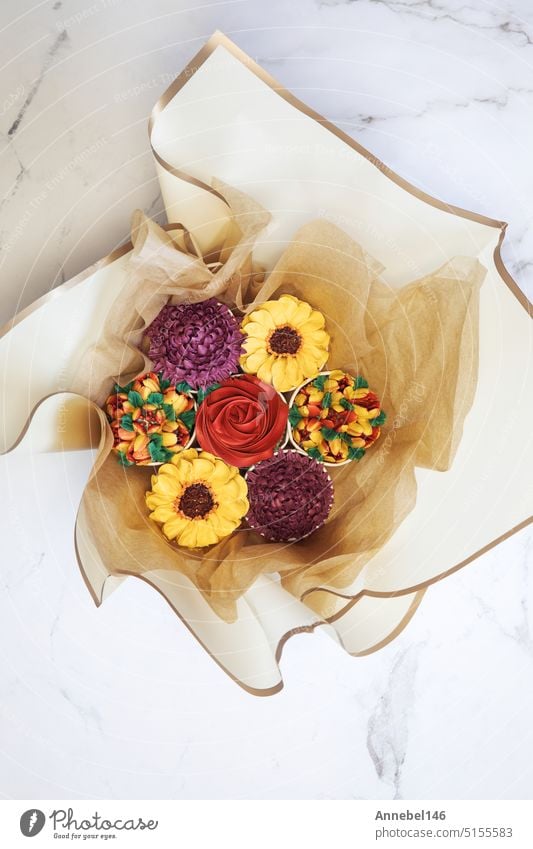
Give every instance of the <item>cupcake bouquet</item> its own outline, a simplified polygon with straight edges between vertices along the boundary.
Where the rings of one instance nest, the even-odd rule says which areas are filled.
[[[203,548],[215,544],[245,524],[272,542],[297,542],[324,525],[333,504],[334,487],[326,468],[360,460],[379,437],[385,418],[378,398],[363,377],[337,370],[323,371],[329,356],[330,339],[323,314],[298,298],[286,294],[264,303],[240,319],[214,297],[198,303],[167,304],[146,330],[142,344],[154,369],[124,386],[115,385],[104,406],[114,437],[114,450],[123,466],[154,466],[150,490],[144,495],[149,515],[171,543],[188,548]]]

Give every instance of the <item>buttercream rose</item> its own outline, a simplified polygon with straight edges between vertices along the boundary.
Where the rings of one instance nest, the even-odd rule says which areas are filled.
[[[271,456],[286,431],[288,412],[287,404],[272,386],[251,375],[243,375],[227,379],[205,397],[198,410],[196,421],[197,440],[202,448],[232,465],[242,468],[251,466]]]

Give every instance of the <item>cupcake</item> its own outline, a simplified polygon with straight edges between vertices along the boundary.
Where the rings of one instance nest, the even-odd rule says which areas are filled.
[[[191,443],[194,435],[195,405],[193,398],[153,371],[137,378],[123,387],[115,385],[114,391],[106,400],[105,411],[114,435],[114,449],[122,465],[154,465],[166,462],[175,454]]]
[[[333,501],[333,484],[323,465],[297,452],[284,450],[278,452],[268,459],[249,470],[246,476],[250,506],[247,518],[248,525],[270,541],[279,542],[297,541],[307,536],[323,525],[329,514]]]
[[[279,299],[265,302],[243,319],[241,328],[244,335],[243,352],[240,358],[240,365],[244,372],[257,375],[259,379],[272,385],[281,392],[290,391],[307,379],[316,376],[327,361],[330,337],[325,329],[325,317],[305,302],[285,293]]]
[[[145,496],[151,519],[158,524],[167,539],[181,546],[192,548],[203,547],[215,544],[238,528],[248,509],[247,485],[237,468],[228,465],[211,454],[190,448],[173,456],[170,463],[163,464],[151,479],[152,488]]]
[[[224,380],[237,370],[242,343],[239,324],[227,306],[212,298],[201,302],[175,305],[167,304],[145,332],[144,343],[155,370],[161,372],[164,378],[178,384],[185,381],[193,390]]]
[[[248,467],[271,456],[286,433],[288,414],[288,407],[282,396],[270,385],[251,375],[237,375],[223,382],[206,396],[199,406],[196,421],[196,436],[199,444],[205,450],[240,468]]]
[[[329,465],[337,465],[361,459],[369,447],[379,438],[386,415],[381,409],[379,398],[368,387],[367,381],[360,376],[355,377],[340,370],[333,370],[322,374],[298,388],[292,397],[289,412],[290,438],[293,445],[313,458]]]

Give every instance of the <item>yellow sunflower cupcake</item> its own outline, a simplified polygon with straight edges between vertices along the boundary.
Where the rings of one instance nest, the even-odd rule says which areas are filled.
[[[240,363],[244,372],[254,374],[261,380],[273,385],[280,393],[294,389],[306,380],[317,376],[327,360],[330,338],[325,329],[325,320],[323,315],[308,304],[291,295],[284,294],[277,300],[267,301],[243,319],[241,329],[245,337]]]
[[[173,456],[170,463],[163,464],[151,479],[152,490],[146,493],[146,504],[150,511],[150,518],[162,526],[162,533],[171,541],[175,541],[178,545],[193,548],[212,545],[233,532],[239,526],[249,507],[247,496],[247,484],[237,468],[229,465],[209,453],[190,448]]]

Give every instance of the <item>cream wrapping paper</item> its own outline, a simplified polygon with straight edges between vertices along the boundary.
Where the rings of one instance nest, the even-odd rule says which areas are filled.
[[[385,375],[384,408],[395,413],[387,447],[387,433],[357,469],[356,507],[379,462],[390,472],[392,455],[398,457],[416,442],[416,472],[412,456],[405,464],[399,508],[390,527],[407,514],[418,484],[417,506],[385,541],[370,527],[361,564],[337,551],[313,574],[314,564],[284,568],[282,551],[275,559],[289,593],[274,577],[252,566],[251,576],[240,580],[238,598],[227,599],[218,591],[227,578],[218,563],[199,578],[234,620],[231,624],[218,617],[184,570],[154,569],[141,576],[160,591],[226,671],[252,692],[274,692],[282,685],[277,664],[284,642],[291,633],[313,629],[324,620],[313,609],[327,612],[335,630],[331,632],[350,652],[361,654],[386,642],[409,620],[426,586],[527,520],[529,506],[519,485],[530,472],[519,443],[494,454],[488,470],[479,434],[497,404],[494,382],[504,369],[507,390],[514,394],[518,415],[530,415],[530,397],[523,392],[523,367],[531,341],[529,317],[514,295],[498,254],[504,225],[445,206],[421,195],[332,129],[322,126],[308,110],[279,88],[222,36],[211,40],[162,99],[151,123],[152,141],[169,218],[180,221],[208,257],[204,266],[188,253],[189,270],[199,274],[198,286],[210,285],[218,260],[226,261],[235,249],[231,205],[209,179],[213,173],[257,202],[257,209],[275,209],[272,223],[262,233],[258,227],[254,256],[274,272],[266,281],[271,288],[303,285],[308,300],[321,296],[323,287],[312,287],[316,269],[304,268],[318,234],[334,234],[328,248],[344,257],[341,239],[349,240],[348,254],[358,251],[367,281],[356,280],[353,299],[360,302],[351,350],[335,347],[346,359],[333,365],[377,368]],[[47,366],[37,365],[28,376],[28,388],[5,413],[4,448],[13,445],[34,405],[46,395],[73,388],[83,363],[79,352],[98,345],[110,309],[131,276],[131,260],[127,250],[65,288],[65,294],[20,317],[0,346],[2,360],[12,363],[29,338],[51,341]],[[392,309],[400,326],[404,308],[413,308],[412,322],[423,323],[428,315],[409,297],[409,288],[392,293],[412,279],[459,332],[458,338],[443,335],[442,362],[464,362],[469,380],[460,382],[452,367],[439,384],[439,404],[425,403],[429,373],[405,394],[405,385],[388,379],[398,364],[398,352],[406,354],[402,333],[392,334],[380,347],[372,318]],[[20,448],[81,447],[100,438],[101,459],[109,448],[97,410],[84,417],[84,401],[62,392],[40,405]],[[91,536],[78,533],[77,547],[96,601],[117,583],[99,557]],[[489,274],[481,290],[480,376],[474,399],[476,299],[482,262]],[[62,317],[75,314],[79,331],[75,339],[58,343],[53,330]],[[444,408],[449,421],[461,422],[473,399],[462,442],[460,426],[443,437],[438,425]],[[250,281],[250,267],[244,264],[242,278],[232,276],[232,300],[239,300]],[[379,266],[357,247],[358,240],[386,266],[378,283]],[[424,340],[422,360],[425,369],[432,358],[431,339]],[[480,502],[474,521],[461,525],[473,501]],[[212,108],[208,115],[197,106],[208,91]],[[451,311],[445,290],[450,284],[458,286]],[[71,415],[77,415],[75,446],[68,423]],[[142,312],[129,340],[134,344],[143,320]],[[456,451],[456,460],[445,476],[432,470],[446,468]],[[497,494],[486,508],[485,493],[492,486]],[[308,222],[318,215],[324,219],[314,232]],[[222,545],[239,548],[242,534]],[[231,571],[233,550],[222,551]],[[147,519],[135,514],[131,530]],[[122,574],[118,556],[114,560],[116,577]],[[258,557],[264,545],[258,541],[253,547]],[[202,161],[202,173],[188,164]],[[331,521],[342,524],[342,510]],[[501,492],[512,494],[502,506]],[[93,396],[95,383],[83,391]],[[326,249],[328,236],[318,235]],[[246,136],[246,152],[238,143]]]
[[[325,583],[341,589],[353,583],[362,566],[389,538],[416,502],[415,465],[444,470],[450,467],[474,393],[477,378],[478,292],[485,271],[477,260],[462,258],[396,292],[375,277],[380,266],[336,226],[324,221],[309,223],[299,231],[247,309],[279,292],[307,299],[325,315],[331,337],[330,364],[370,378],[393,422],[415,389],[416,404],[410,403],[404,412],[394,443],[373,446],[363,461],[331,470],[335,488],[335,508],[325,526],[296,545],[271,544],[245,528],[207,550],[190,550],[170,544],[148,518],[143,496],[150,487],[151,468],[123,468],[113,453],[101,456],[83,497],[77,532],[92,540],[103,571],[143,575],[152,563],[169,571],[179,569],[202,593],[215,612],[229,623],[237,618],[236,601],[262,573],[280,573],[285,587],[299,599],[305,595],[320,616],[331,615],[333,598],[309,593]],[[238,268],[239,242],[225,265],[210,279],[200,261],[178,250],[165,232],[151,225],[152,238],[133,250],[128,295],[112,307],[97,345],[86,353],[79,368],[83,382],[90,376],[87,389],[74,385],[76,390],[102,405],[117,375],[120,383],[149,366],[138,352],[143,332],[168,299],[189,300],[206,293],[226,297]],[[240,196],[240,211],[233,221],[248,221],[248,239],[269,219]],[[232,193],[226,189],[228,206],[234,210]],[[239,287],[246,298],[247,285]]]

